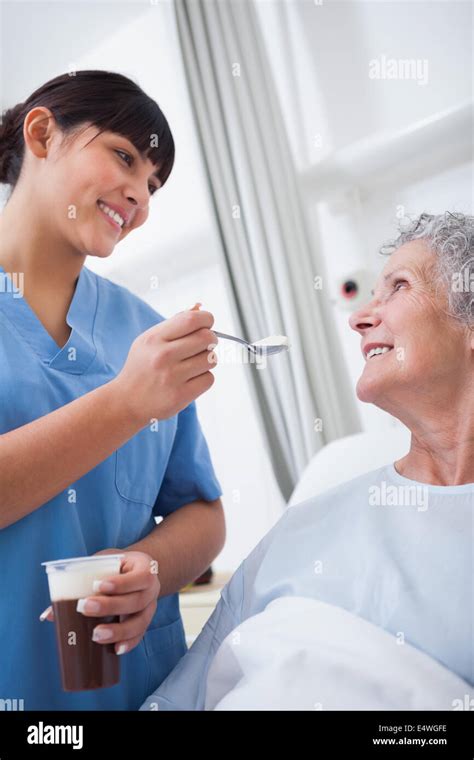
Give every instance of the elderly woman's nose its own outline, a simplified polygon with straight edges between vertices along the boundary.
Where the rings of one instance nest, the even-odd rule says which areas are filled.
[[[370,303],[352,313],[349,318],[349,325],[353,330],[363,334],[366,329],[376,326],[382,321],[375,311],[371,308]]]

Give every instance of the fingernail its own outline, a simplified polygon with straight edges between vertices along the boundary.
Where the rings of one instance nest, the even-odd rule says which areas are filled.
[[[106,593],[114,591],[115,586],[113,582],[106,581],[94,580],[93,583],[93,592],[102,592]]]
[[[42,622],[46,619],[52,610],[52,606],[49,606],[43,611],[39,617],[39,620]]]
[[[77,612],[83,613],[85,612],[89,612],[91,613],[100,611],[100,605],[98,602],[82,598],[78,600],[76,608]]]
[[[116,650],[116,654],[119,655],[120,655],[124,654],[127,650],[127,645],[125,644],[120,644]]]
[[[94,628],[92,638],[95,641],[101,641],[106,640],[112,638],[113,634],[112,630],[107,628]]]

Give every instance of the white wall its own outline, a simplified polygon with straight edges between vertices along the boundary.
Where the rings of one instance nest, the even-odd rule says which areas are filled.
[[[302,168],[319,160],[331,152],[376,132],[403,127],[473,96],[472,36],[473,5],[462,0],[322,0],[320,5],[317,0],[256,0],[264,35],[296,162]],[[419,84],[417,80],[369,79],[369,62],[384,55],[389,58],[428,60],[428,84]]]

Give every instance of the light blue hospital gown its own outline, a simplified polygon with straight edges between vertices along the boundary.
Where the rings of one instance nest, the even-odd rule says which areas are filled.
[[[263,611],[274,598],[285,596],[311,597],[341,607],[395,634],[403,634],[406,641],[428,654],[472,685],[474,681],[473,660],[473,535],[474,484],[455,486],[425,485],[401,476],[391,464],[336,487],[290,508],[243,562],[223,590],[218,605],[195,642],[164,682],[142,705],[141,710],[204,709],[207,673],[216,650],[227,635],[244,620]]]
[[[154,425],[147,426],[96,467],[30,514],[0,530],[0,655],[0,704],[11,704],[10,700],[22,700],[24,710],[137,710],[151,690],[157,687],[187,650],[177,592],[162,598],[142,640],[133,650],[121,656],[121,682],[109,688],[79,692],[63,692],[61,685],[54,626],[37,618],[49,604],[48,584],[42,561],[93,554],[105,548],[125,549],[149,534],[156,526],[154,516],[166,517],[182,506],[199,499],[214,501],[221,493],[193,402],[179,413]],[[140,334],[165,318],[128,290],[82,267],[66,319],[73,331],[64,347],[59,348],[15,285],[19,285],[0,266],[0,435],[33,421],[115,378],[126,360],[132,341]]]

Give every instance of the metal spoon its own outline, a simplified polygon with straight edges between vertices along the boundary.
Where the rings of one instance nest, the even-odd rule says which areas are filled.
[[[247,347],[250,353],[261,356],[263,355],[267,356],[276,354],[289,349],[289,344],[271,345],[257,345],[240,338],[219,332],[215,330],[212,330],[218,337],[237,342]]]

